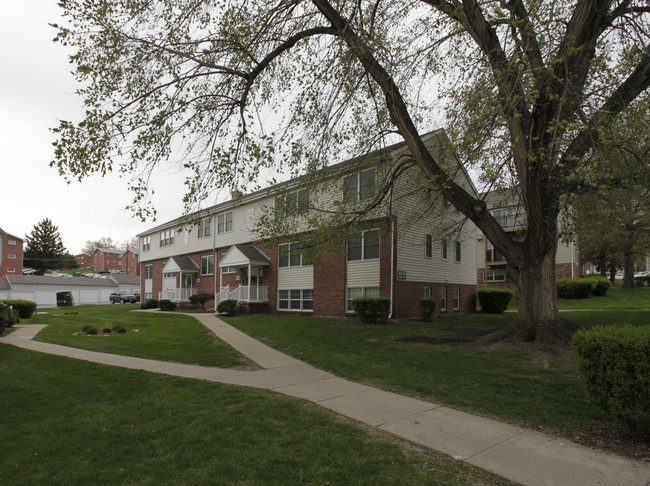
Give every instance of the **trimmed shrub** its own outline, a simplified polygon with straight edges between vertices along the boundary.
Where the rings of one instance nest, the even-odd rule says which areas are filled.
[[[159,305],[159,301],[156,299],[148,299],[148,300],[141,304],[141,309],[157,309]]]
[[[598,276],[594,276],[586,280],[593,282],[592,291],[592,295],[600,297],[606,295],[608,291],[611,287],[611,282],[606,277]]]
[[[559,279],[556,283],[557,293],[559,297],[567,299],[580,299],[587,298],[592,294],[592,289],[595,285],[595,281],[591,279],[582,279]]]
[[[176,303],[168,299],[162,299],[158,301],[158,308],[163,311],[175,311],[177,306]]]
[[[207,302],[214,299],[214,294],[210,293],[200,293],[189,296],[189,301],[194,304],[199,304],[204,311],[205,311],[205,307],[204,307]]]
[[[434,313],[437,306],[437,301],[432,298],[424,298],[419,300],[419,304],[421,311],[421,320],[426,322],[431,321]]]
[[[6,300],[0,301],[9,306],[12,306],[14,310],[18,312],[20,318],[25,319],[30,318],[33,314],[37,306],[37,303],[32,301],[18,299],[20,300]]]
[[[646,287],[650,286],[650,276],[643,276],[639,277],[635,277],[634,279],[636,288],[637,287]]]
[[[359,316],[360,320],[364,323],[376,323],[385,324],[387,321],[390,308],[390,299],[385,297],[359,297],[352,300],[352,305],[354,310]]]
[[[119,334],[123,334],[126,333],[126,329],[122,326],[118,325],[113,328],[113,331]]]
[[[87,326],[84,326],[82,332],[86,335],[97,335],[98,333],[97,329],[89,325],[85,325]]]
[[[230,316],[234,315],[238,312],[239,308],[238,302],[234,299],[228,299],[220,302],[217,306],[217,312],[220,314],[225,314]]]
[[[478,299],[481,306],[482,312],[499,314],[505,311],[510,301],[514,295],[514,292],[508,289],[486,287],[478,289]]]
[[[9,316],[7,327],[11,327],[15,324],[21,323],[20,322],[20,316],[18,311],[14,309],[14,310],[10,311]]]
[[[628,427],[636,434],[647,439],[650,438],[650,326],[598,326],[588,330],[580,330],[573,335],[572,344],[576,351],[576,358],[579,368],[580,375],[585,385],[589,399],[609,413],[619,422]]]

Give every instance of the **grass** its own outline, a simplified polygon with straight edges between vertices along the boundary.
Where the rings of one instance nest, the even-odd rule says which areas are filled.
[[[142,358],[224,368],[239,367],[254,368],[256,365],[220,340],[192,317],[176,314],[140,312],[130,312],[140,308],[138,304],[123,304],[119,305],[89,305],[64,308],[41,310],[24,323],[41,323],[49,325],[36,336],[35,340],[89,350]],[[129,331],[125,334],[102,335],[102,330],[107,327],[115,328],[118,324]],[[82,329],[86,324],[98,329],[99,336],[83,336]]]
[[[217,384],[101,365],[27,351],[0,343],[0,395],[3,399],[4,413],[0,414],[0,443],[5,445],[0,456],[0,484],[23,485],[43,484],[56,485],[155,485],[200,484],[222,485],[349,484],[367,485],[386,484],[469,484],[478,485],[511,484],[502,479],[439,454],[424,450],[365,428],[303,401],[265,391]]]

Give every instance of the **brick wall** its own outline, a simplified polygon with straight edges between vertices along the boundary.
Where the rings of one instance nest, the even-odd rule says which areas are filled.
[[[346,280],[346,266],[345,247],[326,253],[314,268],[314,314],[328,316],[345,316]]]
[[[396,281],[394,289],[393,312],[393,318],[411,318],[420,316],[419,300],[424,297],[424,287],[430,287],[432,296],[438,303],[436,310],[436,315],[458,313],[468,313],[476,311],[476,286],[472,285],[447,283],[443,284],[438,283],[422,282]],[[441,287],[447,287],[447,306],[445,312],[441,308]],[[460,308],[454,311],[454,287],[459,287],[460,291]]]
[[[0,245],[2,253],[0,263],[0,277],[7,275],[22,275],[23,267],[23,240],[8,234],[0,234]],[[10,244],[10,241],[15,242],[15,244]],[[9,258],[11,254],[14,258]]]

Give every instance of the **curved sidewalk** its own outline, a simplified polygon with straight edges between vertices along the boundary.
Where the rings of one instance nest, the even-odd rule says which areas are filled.
[[[384,391],[345,380],[301,362],[267,346],[241,332],[211,314],[190,314],[223,340],[263,368],[257,371],[241,371],[157,361],[89,351],[31,340],[45,325],[18,326],[17,330],[2,338],[0,342],[36,351],[111,365],[215,382],[267,389],[307,400],[338,413],[428,448],[442,452],[460,460],[524,485],[645,486],[650,485],[650,463],[643,462],[580,446],[568,441],[493,420],[468,414],[432,403]]]

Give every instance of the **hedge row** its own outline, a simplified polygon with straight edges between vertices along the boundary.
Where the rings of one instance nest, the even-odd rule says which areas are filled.
[[[478,289],[478,299],[483,313],[503,313],[506,309],[510,301],[514,294],[514,292],[508,289],[486,287]]]
[[[21,319],[26,319],[30,318],[33,314],[37,306],[37,303],[29,300],[2,300],[1,302],[8,306],[12,306],[18,313]]]
[[[582,299],[594,296],[605,296],[611,286],[611,282],[607,278],[600,276],[581,276],[577,279],[558,279],[556,282],[557,293],[559,297],[567,299]]]
[[[383,324],[387,323],[390,310],[390,299],[385,297],[359,297],[352,300],[353,309],[358,315],[362,323],[378,323]]]
[[[575,349],[581,377],[585,385],[589,399],[609,413],[619,422],[627,426],[636,434],[647,439],[650,439],[650,326],[599,326],[589,330],[581,330],[574,334],[572,344]]]
[[[634,279],[636,288],[637,287],[649,287],[650,285],[650,276],[643,276],[639,277],[635,277]]]

